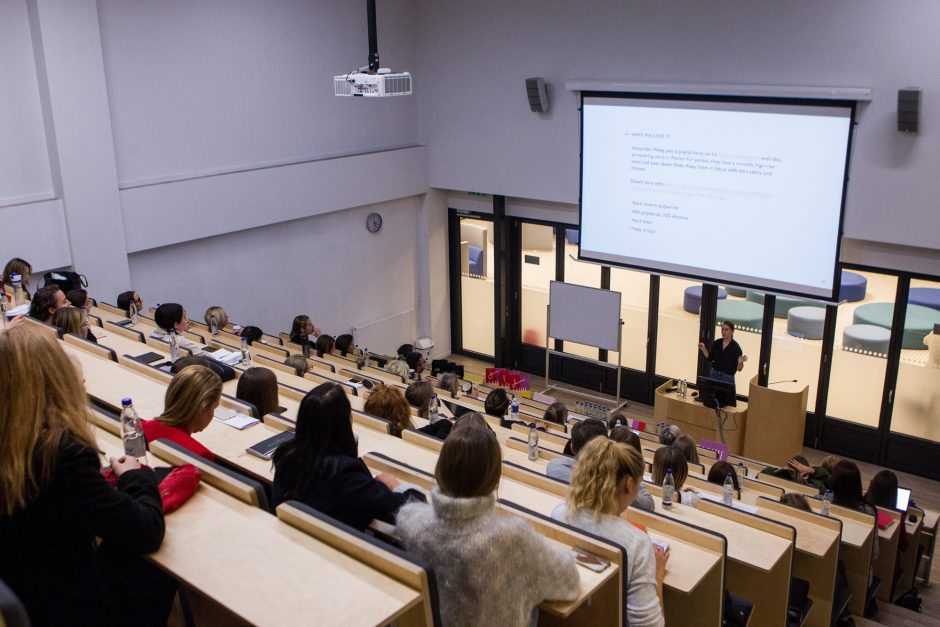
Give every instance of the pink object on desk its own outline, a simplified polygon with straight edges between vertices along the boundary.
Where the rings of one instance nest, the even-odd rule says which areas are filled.
[[[704,439],[700,440],[698,445],[704,449],[713,451],[718,454],[718,459],[723,461],[727,459],[729,448],[727,444]]]

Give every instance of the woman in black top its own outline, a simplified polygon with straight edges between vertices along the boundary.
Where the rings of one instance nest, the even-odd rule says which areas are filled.
[[[298,412],[295,438],[279,447],[274,456],[275,474],[272,493],[275,506],[286,500],[297,500],[359,530],[365,530],[374,518],[394,524],[394,514],[410,497],[425,501],[424,494],[418,489],[398,481],[394,476],[383,473],[374,478],[366,466],[358,457],[358,445],[351,426],[351,406],[341,387],[335,383],[324,383],[310,391],[301,402]]]
[[[710,349],[701,341],[698,346],[705,358],[711,365],[711,377],[734,384],[734,375],[741,370],[748,358],[743,352],[739,344],[733,339],[734,325],[732,321],[724,321],[721,325],[721,337],[715,340]]]
[[[124,457],[109,460],[119,478],[116,490],[103,477],[81,379],[58,342],[28,324],[0,333],[0,478],[0,577],[18,596],[34,625],[92,624],[105,625],[165,623],[167,619],[142,599],[154,590],[134,575],[147,569],[138,557],[158,549],[164,536],[163,510],[155,473]]]

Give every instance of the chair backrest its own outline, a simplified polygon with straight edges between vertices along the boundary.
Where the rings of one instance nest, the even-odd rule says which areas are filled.
[[[164,439],[160,439],[149,443],[149,450],[157,457],[173,465],[188,463],[202,470],[202,480],[216,488],[250,505],[258,507],[266,511],[270,511],[269,504],[263,486],[258,482],[203,458],[178,444]]]
[[[110,361],[117,361],[117,357],[114,351],[107,347],[90,341],[73,334],[64,334],[62,338],[64,342],[81,350]]]
[[[430,567],[417,557],[373,538],[302,503],[292,500],[279,505],[275,511],[280,520],[343,553],[358,560],[373,569],[421,593],[422,602],[419,607],[399,619],[400,624],[420,624],[437,626],[441,624],[436,580]]]
[[[146,343],[146,337],[142,331],[117,324],[112,321],[105,321],[103,328],[107,331],[142,343]]]
[[[30,627],[30,622],[24,606],[14,592],[0,579],[0,625],[6,625],[6,627]]]

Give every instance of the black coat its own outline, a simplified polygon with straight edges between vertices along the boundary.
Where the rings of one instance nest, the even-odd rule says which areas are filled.
[[[144,469],[125,472],[120,478],[117,491],[101,475],[98,453],[71,440],[63,446],[57,459],[52,480],[37,498],[9,517],[0,515],[0,578],[20,597],[33,625],[127,624],[129,617],[121,607],[125,596],[114,587],[115,578],[111,576],[108,555],[123,558],[153,552],[160,546],[164,533],[162,504],[154,472]]]
[[[320,478],[308,477],[297,487],[283,485],[283,475],[276,468],[272,492],[274,507],[286,500],[298,500],[335,519],[359,530],[365,530],[374,518],[394,524],[394,516],[400,507],[411,498],[425,500],[423,493],[410,489],[402,493],[396,493],[374,478],[364,463],[359,458],[337,455],[327,459],[327,469]]]

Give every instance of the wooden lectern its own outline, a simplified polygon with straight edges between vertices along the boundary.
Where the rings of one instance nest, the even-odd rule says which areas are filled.
[[[692,395],[692,389],[685,398],[679,397],[674,389],[676,385],[675,381],[669,380],[655,390],[654,407],[654,418],[657,423],[664,422],[677,425],[682,432],[690,435],[698,441],[702,439],[727,442],[731,454],[744,455],[745,434],[749,428],[749,403],[738,401],[736,407],[722,408],[720,412],[696,402]]]
[[[744,456],[778,466],[785,466],[787,461],[794,456],[802,453],[808,393],[808,385],[798,392],[787,392],[759,386],[756,375],[750,380],[748,407],[748,426],[744,440]]]

